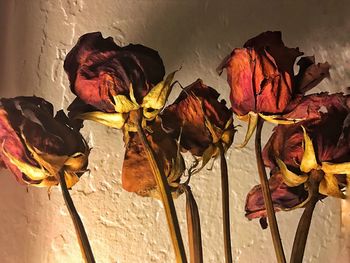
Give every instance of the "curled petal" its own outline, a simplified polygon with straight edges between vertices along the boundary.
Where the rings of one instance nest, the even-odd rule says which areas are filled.
[[[333,174],[326,173],[323,179],[320,183],[319,188],[319,193],[320,193],[327,196],[332,196],[338,198],[343,198],[344,200],[345,196],[344,193],[341,192],[339,188],[338,182],[336,178]]]
[[[350,174],[350,162],[341,163],[337,164],[326,162],[322,162],[321,167],[322,170],[327,174],[327,173],[332,174]]]
[[[102,124],[113,128],[120,129],[124,126],[127,117],[125,114],[121,113],[106,113],[97,111],[95,112],[90,112],[78,114],[76,117],[78,119],[91,120]]]
[[[166,79],[160,82],[154,87],[150,90],[150,92],[143,98],[142,107],[146,108],[147,109],[153,109],[158,110],[163,108],[166,102],[170,92],[171,84],[175,74],[178,71],[174,71],[166,77]]]
[[[318,166],[313,145],[311,139],[306,132],[305,128],[302,125],[302,127],[304,134],[304,153],[301,161],[300,170],[303,172],[307,173],[311,171],[312,169],[316,169],[319,167]]]
[[[248,126],[244,141],[239,145],[236,147],[241,148],[242,148],[246,146],[254,132],[256,128],[258,120],[259,115],[258,114],[253,112],[249,112],[247,115],[241,116],[237,116],[240,120],[249,122],[248,123]]]
[[[283,177],[284,182],[287,186],[292,187],[298,186],[305,183],[308,179],[308,176],[305,175],[303,176],[296,175],[296,174],[288,170],[288,169],[284,162],[277,158],[276,161],[280,169],[281,173]]]
[[[37,181],[42,180],[50,176],[50,175],[45,169],[37,167],[22,161],[16,158],[9,153],[4,150],[3,151],[4,153],[13,165],[14,165],[24,174],[29,178],[32,180]]]

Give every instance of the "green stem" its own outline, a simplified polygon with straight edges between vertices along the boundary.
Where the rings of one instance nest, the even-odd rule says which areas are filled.
[[[227,263],[231,263],[232,261],[231,237],[230,232],[230,219],[229,196],[229,189],[228,172],[227,163],[226,161],[224,149],[222,144],[218,143],[220,154],[221,179],[222,201],[223,223],[224,244],[225,258],[225,262]]]
[[[140,138],[145,151],[152,170],[161,196],[165,211],[169,229],[176,257],[177,263],[187,262],[186,256],[180,229],[175,208],[166,176],[162,170],[160,170],[154,153],[150,146],[139,120],[137,123],[137,131]]]
[[[84,226],[76,209],[67,187],[64,174],[64,170],[60,170],[59,173],[59,179],[63,197],[73,222],[76,232],[78,240],[84,260],[88,263],[95,263],[95,260],[93,254]]]
[[[265,167],[262,156],[261,147],[261,133],[264,121],[259,116],[257,125],[255,143],[255,148],[257,163],[260,182],[264,200],[265,206],[267,213],[267,217],[270,228],[271,233],[277,260],[280,263],[285,263],[286,261],[281,240],[277,222],[274,209],[269,186],[266,172]]]
[[[319,184],[318,179],[314,180],[313,175],[311,175],[309,181],[309,193],[311,197],[309,201],[306,205],[302,215],[299,222],[296,232],[294,240],[293,245],[290,262],[293,263],[301,263],[303,259],[304,254],[307,240],[310,227],[312,219],[313,212],[316,205],[319,199],[318,196],[318,189]],[[314,171],[317,172],[319,171]]]

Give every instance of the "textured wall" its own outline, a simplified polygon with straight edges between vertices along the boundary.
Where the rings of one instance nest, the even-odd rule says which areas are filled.
[[[233,47],[242,45],[245,40],[265,30],[283,30],[285,43],[292,47],[297,45],[308,54],[315,54],[319,61],[326,60],[332,64],[332,79],[322,82],[320,88],[335,91],[345,91],[350,82],[350,45],[349,41],[350,27],[348,12],[350,5],[349,0],[265,1],[144,0],[78,0],[32,1],[20,0],[1,0],[0,5],[0,23],[1,31],[0,52],[0,79],[2,96],[13,96],[22,94],[42,96],[53,103],[56,109],[65,108],[72,99],[63,67],[64,56],[81,34],[91,31],[100,31],[106,36],[113,36],[118,44],[142,43],[158,50],[163,57],[168,73],[182,66],[182,70],[177,75],[178,80],[185,86],[200,76],[207,84],[218,88],[225,99],[229,93],[224,77],[216,76],[215,69],[221,60]],[[90,164],[91,173],[84,176],[71,193],[85,224],[97,262],[173,262],[174,257],[162,208],[160,202],[147,198],[141,198],[122,190],[120,177],[123,154],[123,146],[120,132],[89,122],[82,131],[93,148]],[[18,185],[8,173],[2,170],[0,180],[0,257],[2,263],[19,262],[81,262],[79,249],[71,221],[58,188],[54,189],[49,200],[45,189],[26,188]],[[268,230],[261,231],[258,221],[249,221],[244,218],[244,202],[247,191],[258,182],[252,142],[242,151],[231,149],[228,153],[232,207],[232,232],[235,262],[274,262],[274,254]],[[340,201],[329,198],[317,206],[306,250],[305,262],[347,262],[348,255],[345,243],[340,233]],[[217,162],[212,171],[205,171],[193,180],[193,190],[199,205],[202,223],[205,262],[223,262],[219,169]],[[289,258],[293,236],[301,211],[278,214],[283,241]],[[181,225],[185,228],[184,197],[176,201]],[[241,127],[235,142],[241,141],[244,131]]]

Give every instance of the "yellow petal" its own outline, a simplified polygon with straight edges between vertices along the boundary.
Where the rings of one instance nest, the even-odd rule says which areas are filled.
[[[115,103],[114,107],[116,112],[119,113],[127,113],[133,110],[135,110],[139,109],[140,106],[137,103],[133,102],[130,100],[124,95],[117,95],[113,97]]]
[[[90,120],[94,121],[113,128],[121,129],[125,123],[127,116],[126,114],[118,113],[106,113],[97,111],[95,112],[89,112],[81,114],[80,114],[76,117],[77,119]]]
[[[150,112],[148,108],[143,108],[143,113],[144,117],[148,120],[152,120],[158,115],[161,110],[151,110]]]
[[[150,90],[148,94],[143,98],[142,107],[149,109],[159,110],[163,108],[165,104],[170,93],[170,89],[172,80],[173,80],[174,76],[177,71],[174,71],[167,76],[166,79],[160,82],[154,87]]]
[[[287,167],[283,161],[277,158],[276,157],[276,161],[279,167],[285,184],[289,186],[290,187],[294,187],[300,185],[304,183],[308,180],[308,176],[302,175],[304,176],[300,175],[300,176],[290,171],[289,171]]]
[[[74,185],[79,181],[79,177],[73,172],[69,172],[65,171],[65,178],[66,184],[68,189],[72,187]]]
[[[64,164],[65,165],[65,169],[71,171],[81,171],[87,163],[89,151],[87,153],[83,153],[79,152],[74,154],[67,159]]]
[[[318,166],[317,162],[313,145],[311,139],[307,134],[305,129],[302,125],[302,127],[304,134],[304,153],[301,161],[300,170],[306,173],[310,172],[312,169],[316,169]]]
[[[319,193],[320,193],[327,196],[331,196],[339,198],[345,198],[345,195],[339,189],[338,182],[336,178],[333,174],[326,173],[324,177],[320,183],[319,188]]]
[[[338,174],[350,174],[350,162],[348,162],[336,164],[331,163],[327,162],[323,162],[321,167],[322,169],[325,173]]]
[[[258,120],[259,115],[258,114],[253,112],[250,112],[246,115],[242,116],[238,116],[239,119],[243,121],[248,121],[248,128],[245,137],[244,142],[236,147],[241,148],[245,147],[247,143],[248,143],[256,128]]]
[[[260,116],[265,120],[271,123],[278,124],[287,125],[294,124],[303,120],[305,119],[293,119],[283,118],[282,116],[276,115],[266,115],[259,113]]]
[[[13,156],[4,149],[3,151],[5,155],[10,161],[13,165],[14,165],[24,174],[29,178],[32,180],[42,180],[51,175],[48,172],[42,168],[39,168],[27,163],[20,160]]]

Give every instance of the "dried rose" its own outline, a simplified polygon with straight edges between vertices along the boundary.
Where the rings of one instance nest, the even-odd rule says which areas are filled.
[[[329,95],[324,93],[317,95],[311,95],[304,98],[289,115],[294,116],[298,116],[305,115],[308,119],[295,125],[281,126],[276,127],[274,132],[264,150],[264,154],[265,164],[273,168],[279,168],[284,178],[286,184],[291,187],[300,185],[308,182],[310,171],[315,170],[322,171],[324,176],[320,183],[319,192],[324,195],[329,195],[337,197],[344,197],[344,194],[339,190],[343,185],[343,180],[338,181],[342,176],[350,173],[350,146],[349,141],[350,137],[349,128],[350,113],[349,109],[350,101],[350,97],[339,94]]]
[[[214,89],[203,84],[202,80],[198,79],[182,91],[179,96],[173,104],[165,108],[161,115],[163,128],[174,138],[180,138],[180,143],[183,149],[190,151],[193,155],[203,157],[203,163],[207,162],[213,155],[217,154],[217,148],[216,144],[222,143],[226,150],[232,143],[235,130],[233,126],[232,111],[227,108],[224,100],[218,101],[220,94]]]
[[[86,169],[88,161],[89,149],[84,139],[77,129],[76,130],[62,111],[58,112],[54,118],[53,106],[48,102],[41,98],[35,97],[17,97],[10,99],[1,98],[0,103],[0,140],[1,144],[0,153],[0,158],[4,166],[13,172],[16,178],[20,183],[29,184],[36,186],[52,186],[58,184],[58,173],[62,168],[64,170],[67,186],[70,187],[75,184]]]
[[[329,67],[328,63],[316,64],[313,57],[302,57],[297,64],[300,66],[299,74],[295,75],[293,69],[296,58],[304,54],[297,48],[289,48],[285,46],[281,38],[281,32],[275,32],[267,31],[249,40],[245,43],[244,48],[235,48],[230,55],[224,59],[218,69],[220,74],[225,67],[227,70],[227,77],[231,90],[230,96],[233,110],[242,120],[250,122],[247,137],[250,137],[255,128],[258,114],[269,121],[282,122],[277,115],[281,115],[285,113],[288,106],[295,98],[303,94],[318,84],[321,80],[329,75]],[[285,117],[284,122],[290,123]],[[249,138],[246,138],[246,143]]]
[[[130,133],[126,146],[125,154],[122,171],[122,185],[124,189],[130,192],[134,192],[142,196],[148,196],[159,197],[158,194],[156,182],[152,170],[142,143],[137,133]],[[182,157],[179,151],[176,141],[164,132],[161,127],[160,121],[156,120],[151,125],[152,132],[147,132],[147,139],[158,161],[159,168],[163,171],[168,179],[168,182],[175,197],[178,189],[181,175],[183,174],[185,165]]]
[[[164,105],[169,92],[171,82],[174,74],[170,74],[167,79],[163,81],[164,73],[164,65],[157,51],[144,46],[131,44],[122,48],[115,43],[111,37],[104,39],[100,32],[86,34],[81,36],[77,44],[68,54],[64,63],[64,68],[68,75],[72,92],[79,97],[70,107],[71,115],[79,118],[97,121],[109,126],[117,128],[122,128],[127,120],[129,112],[140,108],[144,108],[144,114],[147,119],[153,119]],[[81,106],[85,104],[86,108]]]

